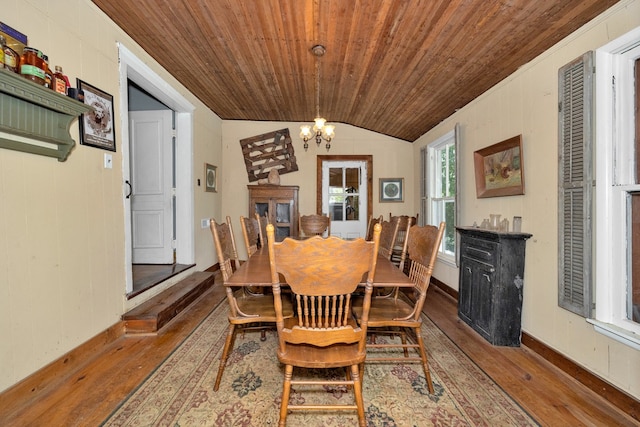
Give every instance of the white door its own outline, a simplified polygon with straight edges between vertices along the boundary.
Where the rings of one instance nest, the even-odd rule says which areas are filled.
[[[129,111],[130,163],[131,167],[130,178],[132,243],[132,264],[170,264],[174,263],[173,244],[173,152],[172,110],[160,110],[158,111]]]
[[[367,224],[367,163],[363,161],[323,161],[322,168],[322,213],[330,213],[331,223],[331,235],[347,238],[365,237]]]

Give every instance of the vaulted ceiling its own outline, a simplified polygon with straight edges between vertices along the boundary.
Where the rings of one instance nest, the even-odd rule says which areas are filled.
[[[311,122],[318,112],[330,122],[342,122],[412,142],[459,109],[550,47],[614,4],[617,0],[137,0],[92,0],[101,9],[179,81],[222,119]],[[315,57],[310,48],[319,44],[325,46],[326,54]]]

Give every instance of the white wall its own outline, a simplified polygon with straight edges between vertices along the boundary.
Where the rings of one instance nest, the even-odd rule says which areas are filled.
[[[523,217],[523,231],[534,234],[527,243],[523,311],[523,330],[629,394],[640,398],[640,352],[610,339],[596,332],[584,319],[558,307],[557,302],[558,237],[557,233],[558,91],[558,68],[586,52],[599,47],[640,25],[640,0],[623,1],[577,31],[460,110],[415,142],[414,178],[419,179],[419,149],[461,123],[462,143],[460,147],[461,212],[460,225],[478,224],[491,213],[499,213],[511,221],[514,215]],[[482,199],[476,197],[473,169],[473,152],[519,134],[523,136],[523,150],[525,178],[525,195]],[[445,265],[439,265],[434,275],[454,289],[458,289],[457,270]]]
[[[2,149],[0,155],[0,334],[0,392],[119,321],[125,307],[124,227],[121,136],[123,124],[116,120],[116,151],[113,155],[113,169],[103,169],[103,150],[77,144],[65,163],[52,158]],[[119,75],[117,42],[121,42],[195,106],[194,123],[194,181],[204,175],[204,162],[217,163],[221,155],[221,120],[166,72],[96,7],[88,0],[3,0],[0,20],[27,35],[30,45],[39,49],[49,56],[51,65],[61,65],[74,86],[77,77],[114,96],[115,118],[119,117]],[[201,270],[214,264],[215,258],[208,230],[196,231],[196,269]],[[195,217],[216,214],[221,196],[195,189]],[[78,142],[78,124],[72,122],[72,137]]]

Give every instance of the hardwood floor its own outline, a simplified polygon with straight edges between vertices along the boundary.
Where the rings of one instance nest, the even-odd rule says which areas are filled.
[[[189,265],[179,264],[132,264],[132,270],[133,288],[132,292],[127,295],[128,299],[132,298],[149,289],[176,275],[185,270],[194,266],[194,264]]]
[[[136,386],[159,365],[225,296],[218,275],[214,286],[168,325],[158,335],[136,336],[125,336],[117,340],[82,369],[36,401],[12,401],[0,395],[0,426],[95,426],[100,424]],[[640,424],[525,347],[515,348],[493,347],[457,318],[455,301],[433,285],[426,300],[425,313],[470,357],[543,426],[636,426]]]

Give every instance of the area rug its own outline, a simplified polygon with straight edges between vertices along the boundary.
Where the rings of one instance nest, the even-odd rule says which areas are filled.
[[[219,305],[169,357],[138,387],[102,425],[107,426],[222,426],[262,427],[278,425],[283,369],[276,357],[276,332],[268,332],[266,341],[260,341],[260,331],[238,334],[218,392],[212,391],[227,330],[227,307],[225,303]],[[421,366],[417,363],[365,363],[363,391],[368,426],[402,427],[411,426],[532,426],[539,425],[521,408],[428,319],[424,317],[423,335],[427,344],[435,393],[430,396]],[[330,427],[357,425],[357,416],[348,412],[292,412],[287,419],[287,426]],[[353,403],[353,392],[342,386],[322,388],[300,385],[291,394],[291,403]],[[326,371],[295,369],[294,377],[324,375]],[[341,378],[345,371],[335,370],[330,375]],[[377,342],[386,339],[379,335]]]

